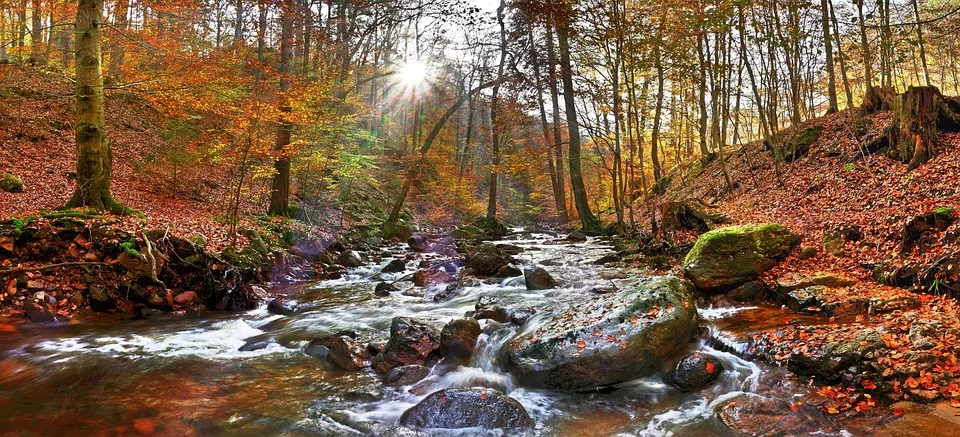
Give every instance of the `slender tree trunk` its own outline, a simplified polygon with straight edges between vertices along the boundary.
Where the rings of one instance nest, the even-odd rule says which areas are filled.
[[[244,37],[243,32],[243,27],[244,23],[243,19],[244,7],[243,0],[236,0],[235,6],[236,10],[235,20],[234,25],[234,44],[238,45],[242,45]]]
[[[833,47],[831,33],[831,25],[829,0],[821,0],[822,27],[824,44],[825,48],[826,63],[825,67],[828,81],[827,87],[828,101],[828,105],[827,114],[838,112],[838,102],[834,64]]]
[[[282,103],[280,107],[281,119],[278,129],[274,151],[276,158],[274,165],[275,173],[273,180],[269,207],[267,212],[271,215],[282,216],[288,215],[288,206],[290,191],[290,153],[286,149],[290,146],[292,125],[287,118],[292,109],[286,96],[281,96]],[[293,50],[292,46],[294,5],[292,0],[284,0],[281,6],[280,62],[278,70],[280,74],[280,92],[285,93],[291,88],[290,79]]]
[[[918,39],[919,51],[925,83],[926,86],[931,86],[931,81],[927,61],[920,16],[918,0],[913,0],[913,7],[916,23],[916,28]]]
[[[259,14],[258,19],[257,49],[258,57],[258,61],[262,64],[265,60],[266,40],[268,9],[267,0],[258,0],[258,10]]]
[[[554,145],[556,141],[553,139],[546,112],[546,106],[543,95],[545,91],[543,84],[542,71],[540,65],[540,60],[537,52],[532,27],[528,31],[528,37],[531,46],[531,50],[530,54],[534,71],[535,81],[537,93],[537,100],[544,140],[544,146],[547,152],[547,159],[548,169],[551,179],[551,185],[553,190],[555,206],[559,215],[564,208],[560,185],[563,181],[558,179],[554,158]]]
[[[550,89],[552,113],[552,124],[555,154],[555,166],[557,175],[558,187],[558,191],[561,208],[558,212],[561,219],[565,222],[569,220],[566,196],[566,179],[565,175],[563,155],[560,109],[559,100],[559,89],[557,81],[558,76],[556,70],[557,63],[553,29],[549,24],[546,27],[546,41],[548,61],[548,84]]]
[[[32,18],[31,39],[31,49],[30,64],[42,64],[46,61],[43,58],[43,46],[42,17],[41,0],[32,0],[32,9],[31,14]]]
[[[872,87],[872,59],[870,47],[867,37],[866,29],[865,16],[863,8],[864,4],[862,0],[857,3],[858,10],[859,26],[861,43],[861,47],[863,58],[865,78],[865,91],[868,92]]]
[[[125,55],[124,46],[126,35],[122,35],[127,31],[127,18],[130,0],[118,0],[115,6],[114,16],[116,40],[112,42],[112,48],[110,56],[109,75],[115,83],[122,81],[122,74]]]
[[[490,182],[488,204],[486,218],[492,221],[496,220],[497,212],[497,192],[499,175],[501,136],[501,126],[502,122],[499,118],[499,99],[500,83],[503,77],[506,63],[507,40],[504,14],[507,0],[501,0],[497,12],[497,18],[500,29],[500,57],[497,74],[497,84],[493,86],[490,110],[492,134],[492,168],[490,176]]]
[[[568,157],[571,182],[577,211],[583,228],[589,230],[599,228],[599,221],[592,213],[589,206],[586,190],[583,179],[581,165],[581,141],[577,117],[575,89],[573,83],[569,44],[570,24],[572,17],[568,16],[562,19],[560,24],[557,28],[560,74],[564,89],[564,97],[569,135],[569,153]]]
[[[662,116],[665,76],[660,54],[660,47],[658,43],[654,50],[654,59],[657,76],[657,99],[655,108],[651,139],[651,158],[654,180],[659,182],[663,176],[661,165],[658,155],[658,150],[660,138],[660,127]]]
[[[839,26],[837,22],[834,9],[831,1],[827,1],[830,13],[830,20],[833,26],[833,35],[835,39],[837,51],[837,57],[839,60],[841,75],[844,87],[845,96],[847,100],[846,103],[847,108],[851,108],[853,105],[853,96],[851,87],[848,78],[846,64],[843,53],[842,42],[840,38]]]
[[[87,206],[100,210],[108,210],[115,213],[122,214],[131,212],[113,199],[110,190],[112,174],[112,153],[107,139],[104,112],[105,101],[101,60],[101,30],[103,26],[103,0],[79,0],[75,24],[76,54],[76,86],[75,90],[76,120],[75,132],[77,156],[77,189],[65,207],[71,208]]]

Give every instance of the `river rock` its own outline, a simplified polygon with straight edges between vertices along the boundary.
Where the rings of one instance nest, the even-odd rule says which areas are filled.
[[[512,339],[501,352],[502,359],[522,385],[572,391],[587,391],[654,374],[659,371],[663,363],[685,348],[697,332],[698,316],[689,284],[670,275],[643,280],[629,286],[623,286],[623,291],[603,297],[542,319],[538,328]]]
[[[337,259],[336,263],[342,266],[350,268],[363,266],[363,262],[358,252],[354,250],[345,250],[340,253]]]
[[[864,328],[853,337],[845,341],[812,342],[813,346],[804,352],[793,352],[788,359],[787,366],[790,371],[799,376],[815,376],[820,383],[831,383],[841,380],[845,374],[856,375],[862,372],[874,370],[870,364],[873,360],[886,346],[879,331],[872,328]],[[829,333],[817,334],[822,338],[833,338],[836,334]],[[838,330],[839,335],[843,335],[843,327]]]
[[[180,293],[173,297],[173,301],[178,304],[181,305],[189,304],[197,300],[198,297],[195,291],[186,291],[181,293]]]
[[[385,282],[381,282],[376,285],[374,293],[377,296],[382,297],[389,296],[391,292],[398,291],[396,287],[390,283]]]
[[[518,268],[512,265],[508,264],[503,266],[496,272],[495,276],[498,278],[510,278],[520,276],[524,273]]]
[[[379,373],[384,374],[396,367],[414,364],[424,365],[440,346],[440,332],[435,328],[425,323],[404,317],[395,317],[392,322],[390,331],[391,335],[383,350],[373,359],[372,368]]]
[[[457,360],[468,361],[473,354],[481,329],[477,320],[472,318],[462,318],[460,319],[455,319],[446,324],[441,332],[440,347],[440,353],[446,358]]]
[[[467,249],[466,258],[466,264],[475,274],[483,276],[491,276],[496,274],[502,267],[511,263],[512,259],[506,252],[489,243],[485,243],[479,246]]]
[[[363,344],[348,336],[345,335],[334,338],[329,346],[329,351],[327,355],[327,360],[342,369],[347,370],[360,370],[368,366],[369,363],[366,358],[366,349]]]
[[[34,302],[31,299],[24,302],[23,309],[24,315],[31,320],[35,322],[42,323],[57,322],[57,316],[55,312],[51,307],[51,306],[42,301]]]
[[[539,290],[552,289],[558,287],[558,282],[543,268],[538,267],[533,269],[524,269],[524,275],[525,285],[528,290]]]
[[[405,271],[406,267],[405,261],[400,259],[395,259],[391,261],[386,265],[382,268],[381,273],[397,273]]]
[[[798,435],[809,435],[820,434],[831,435],[837,431],[836,427],[816,412],[805,406],[796,406],[782,400],[765,398],[755,395],[742,395],[735,398],[722,408],[719,413],[720,420],[737,436],[750,437],[784,437]]]
[[[430,372],[430,368],[422,365],[408,365],[395,368],[389,371],[384,380],[385,384],[395,386],[405,386],[412,385],[422,380],[428,376]]]
[[[587,241],[587,236],[579,231],[573,231],[565,237],[565,240],[572,242],[579,243]]]
[[[404,412],[399,421],[404,426],[423,428],[458,429],[463,428],[512,429],[533,428],[534,422],[520,403],[498,391],[490,389],[472,388],[474,389],[446,389],[431,394],[415,406]]]
[[[701,235],[684,260],[684,274],[700,289],[720,289],[735,286],[756,278],[762,273],[773,267],[788,254],[799,243],[800,238],[782,225],[770,223],[766,224],[728,227],[713,230]]]
[[[428,239],[424,236],[419,234],[416,234],[407,239],[407,243],[411,250],[418,252],[426,252],[429,248],[430,244]]]
[[[696,391],[706,387],[718,379],[724,370],[722,363],[719,359],[712,355],[697,352],[689,355],[680,360],[674,368],[668,373],[667,378],[672,384],[685,391]]]
[[[272,314],[288,316],[294,313],[293,307],[282,297],[278,297],[269,301],[267,305],[267,311]]]
[[[736,302],[756,302],[764,298],[769,294],[766,287],[761,281],[749,281],[738,286],[725,295]]]

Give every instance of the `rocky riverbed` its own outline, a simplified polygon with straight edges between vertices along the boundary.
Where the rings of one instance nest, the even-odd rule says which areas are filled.
[[[760,303],[708,303],[689,281],[598,259],[616,259],[610,240],[520,231],[501,241],[463,245],[445,237],[378,246],[340,256],[349,267],[335,278],[272,288],[277,299],[245,313],[160,314],[131,322],[126,315],[80,314],[71,323],[39,324],[15,318],[0,323],[0,429],[48,435],[112,433],[116,434],[205,435],[780,435],[784,432],[835,435],[886,433],[896,436],[917,428],[935,436],[924,416],[949,424],[952,418],[915,406],[884,408],[891,400],[877,399],[859,415],[830,414],[834,400],[806,378],[793,377],[793,367],[771,365],[761,352],[763,333],[783,326],[840,327],[849,322]]]

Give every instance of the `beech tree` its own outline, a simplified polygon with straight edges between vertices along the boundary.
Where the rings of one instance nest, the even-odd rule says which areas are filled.
[[[69,208],[86,206],[101,210],[108,210],[121,215],[131,211],[113,199],[110,188],[112,175],[113,159],[107,136],[104,112],[105,101],[103,75],[101,60],[101,32],[104,25],[103,18],[103,0],[80,0],[77,9],[75,28],[76,54],[75,63],[76,67],[75,108],[76,120],[75,133],[77,156],[76,191],[65,207]]]

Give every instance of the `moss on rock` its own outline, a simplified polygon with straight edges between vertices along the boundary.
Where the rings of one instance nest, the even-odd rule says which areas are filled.
[[[727,227],[707,232],[699,238],[684,260],[684,272],[699,289],[718,289],[735,286],[756,278],[786,256],[800,242],[800,238],[782,225],[771,223],[764,224]]]
[[[13,174],[7,173],[0,181],[0,190],[10,193],[19,193],[23,191],[24,185],[21,179]]]

